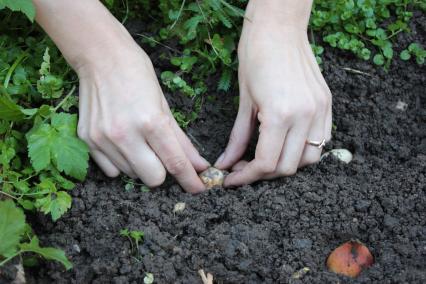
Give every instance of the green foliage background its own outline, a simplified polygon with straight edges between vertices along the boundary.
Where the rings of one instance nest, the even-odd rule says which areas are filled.
[[[25,220],[25,212],[42,212],[50,215],[53,221],[59,219],[71,206],[72,199],[69,193],[77,182],[85,179],[88,166],[88,147],[76,136],[77,118],[76,114],[78,98],[74,94],[78,80],[48,37],[34,23],[35,9],[30,0],[0,0],[0,210],[0,266],[16,256],[28,252],[34,252],[45,258],[59,261],[68,269],[72,267],[62,250],[40,247],[38,240]],[[135,39],[146,45],[166,47],[162,56],[172,67],[161,74],[161,80],[164,87],[175,93],[190,97],[194,101],[193,112],[187,113],[173,108],[175,117],[181,126],[185,127],[196,119],[202,106],[201,99],[207,91],[206,78],[218,78],[217,91],[225,92],[236,86],[237,46],[247,0],[105,0],[105,5],[124,23],[134,17],[146,23],[146,32]],[[426,5],[424,1],[410,0],[315,0],[309,27],[312,48],[319,63],[325,46],[340,49],[384,68],[389,68],[393,60],[412,60],[418,64],[424,64],[426,53],[420,43],[411,43],[397,56],[394,46],[398,33],[410,33],[410,23],[414,10],[425,11]],[[314,33],[319,40],[315,42]]]

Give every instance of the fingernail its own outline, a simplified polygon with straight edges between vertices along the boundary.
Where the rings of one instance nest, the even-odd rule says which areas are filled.
[[[215,166],[220,165],[223,161],[225,157],[225,153],[222,153],[219,157],[215,163]]]

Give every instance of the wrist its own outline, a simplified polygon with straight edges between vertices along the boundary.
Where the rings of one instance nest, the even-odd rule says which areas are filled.
[[[296,1],[292,0],[250,0],[247,6],[246,15],[247,20],[244,24],[250,25],[248,24],[265,25],[271,27],[277,27],[284,32],[294,33],[306,32],[309,20],[313,0],[298,0]]]

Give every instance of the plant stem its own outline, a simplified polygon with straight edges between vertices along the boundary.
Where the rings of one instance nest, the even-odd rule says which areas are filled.
[[[74,92],[76,88],[75,84],[72,88],[62,101],[54,108],[54,112],[56,112],[65,102],[71,95],[73,95]]]
[[[19,199],[5,192],[1,191],[0,190],[0,194],[2,194],[6,196],[15,200],[17,200]]]
[[[22,253],[22,251],[20,251],[18,252],[2,261],[1,263],[0,261],[0,267],[2,266],[15,257]]]
[[[7,89],[9,82],[13,73],[17,67],[28,55],[28,53],[26,52],[24,52],[17,58],[11,67],[8,71],[5,78],[4,83],[4,88],[6,88]]]

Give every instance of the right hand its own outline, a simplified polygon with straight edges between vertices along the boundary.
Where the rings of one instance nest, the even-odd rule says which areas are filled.
[[[155,187],[160,185],[165,181],[166,170],[173,175],[185,190],[192,193],[196,193],[206,190],[196,171],[205,170],[210,164],[201,157],[186,135],[180,128],[172,115],[157,79],[151,61],[144,51],[135,44],[132,46],[125,46],[96,59],[91,63],[82,64],[75,68],[79,76],[80,82],[80,114],[78,128],[78,134],[89,146],[92,157],[108,177],[115,177],[122,172],[133,178],[138,177],[149,187]]]

